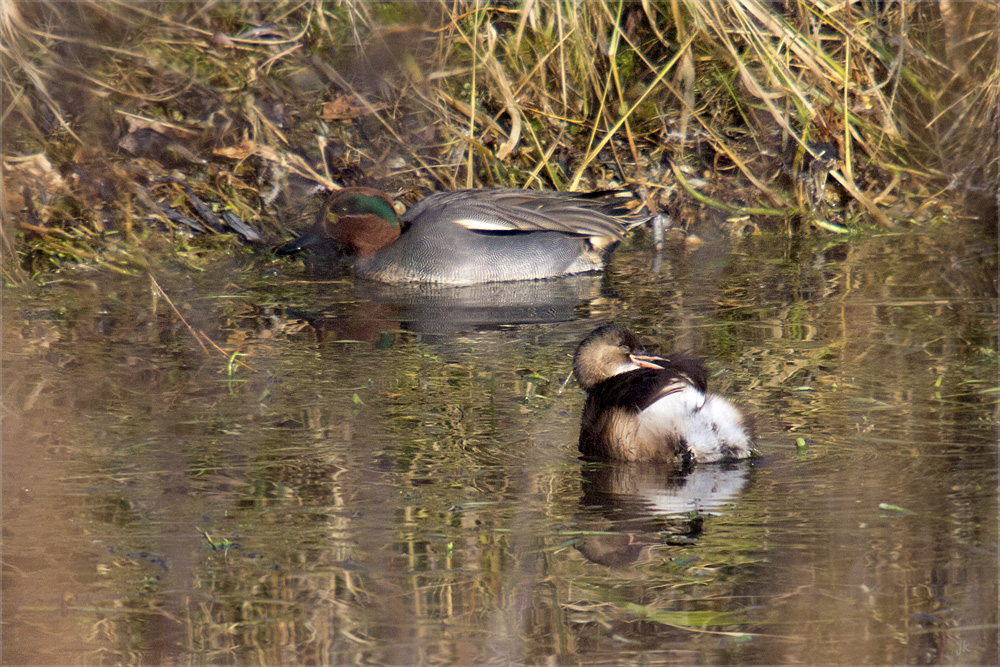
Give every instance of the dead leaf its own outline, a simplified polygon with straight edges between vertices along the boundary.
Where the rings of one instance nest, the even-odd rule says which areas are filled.
[[[348,96],[341,96],[323,105],[321,113],[321,117],[325,121],[350,119],[369,114],[372,111],[376,111],[384,109],[386,105],[374,105],[367,107],[354,97]]]

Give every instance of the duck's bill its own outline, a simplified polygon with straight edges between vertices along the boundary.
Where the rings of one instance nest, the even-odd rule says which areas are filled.
[[[276,248],[275,251],[278,255],[291,255],[306,250],[312,250],[323,253],[337,253],[337,248],[336,243],[327,235],[320,232],[313,228],[304,231],[298,236],[285,244]]]
[[[318,245],[320,240],[317,235],[306,232],[276,249],[277,254],[282,255],[290,255]]]
[[[642,355],[637,355],[631,354],[630,357],[631,361],[641,368],[661,369],[665,368],[664,364],[666,364],[667,360],[658,356]]]

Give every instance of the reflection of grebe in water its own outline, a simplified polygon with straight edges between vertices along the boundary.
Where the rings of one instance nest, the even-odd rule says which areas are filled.
[[[725,507],[739,495],[749,481],[749,463],[743,462],[716,466],[699,466],[686,473],[680,473],[671,465],[623,463],[603,463],[585,464],[583,472],[580,523],[589,530],[602,532],[581,537],[574,546],[589,560],[608,566],[623,566],[636,562],[647,547],[657,544],[685,545],[691,543],[702,535],[705,516],[723,514]]]

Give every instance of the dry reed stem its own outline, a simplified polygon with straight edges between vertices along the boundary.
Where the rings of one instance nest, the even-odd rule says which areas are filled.
[[[4,71],[4,127],[20,127],[13,155],[44,150],[64,172],[74,171],[78,156],[100,149],[76,115],[66,113],[68,88],[90,95],[86,103],[133,124],[203,148],[207,167],[179,166],[223,191],[215,198],[268,225],[270,199],[261,204],[259,176],[271,164],[331,189],[353,183],[351,172],[411,193],[433,186],[607,187],[630,183],[640,191],[668,192],[674,184],[670,164],[676,160],[698,169],[735,168],[740,196],[787,201],[788,186],[769,174],[795,174],[803,162],[783,163],[788,141],[810,155],[816,142],[836,143],[844,160],[832,179],[849,202],[844,215],[863,208],[870,218],[887,225],[885,207],[898,188],[916,186],[912,176],[996,180],[997,138],[985,130],[997,127],[1000,81],[995,32],[976,27],[997,20],[997,7],[981,2],[888,5],[881,13],[866,4],[820,1],[776,6],[757,0],[687,0],[669,3],[575,3],[558,0],[526,0],[520,8],[495,7],[480,0],[422,5],[408,28],[390,29],[392,5],[279,1],[266,5],[132,4],[116,0],[65,5],[0,4],[0,48]],[[112,152],[88,168],[132,178],[144,168]],[[324,101],[351,98],[353,112],[320,120],[314,112]],[[127,27],[128,40],[119,44],[75,20]],[[133,192],[119,185],[122,224],[131,231]],[[92,210],[84,192],[66,189],[43,197],[60,196],[80,210]],[[239,37],[265,18],[273,36]],[[313,89],[298,90],[300,72],[313,76]],[[54,225],[69,228],[72,216],[61,212]],[[7,258],[18,241],[4,237]],[[296,112],[274,111],[280,102]],[[96,230],[106,223],[91,216]]]

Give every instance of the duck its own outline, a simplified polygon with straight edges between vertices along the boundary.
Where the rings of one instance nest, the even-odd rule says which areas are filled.
[[[627,230],[647,220],[632,192],[615,190],[584,193],[505,189],[476,189],[430,194],[399,216],[389,195],[369,187],[351,187],[334,191],[326,200],[313,227],[278,249],[278,254],[290,254],[309,248],[321,249],[331,244],[349,259],[357,277],[389,284],[428,283],[457,286],[485,283],[545,279],[603,270],[612,249],[623,239]]]
[[[740,410],[724,397],[708,393],[706,368],[700,360],[687,353],[658,356],[647,353],[639,336],[621,324],[609,324],[597,328],[584,338],[574,353],[573,372],[579,385],[587,392],[579,439],[579,450],[585,459],[624,462],[670,463],[686,468],[695,463],[734,461],[751,457],[753,441],[750,426]]]

